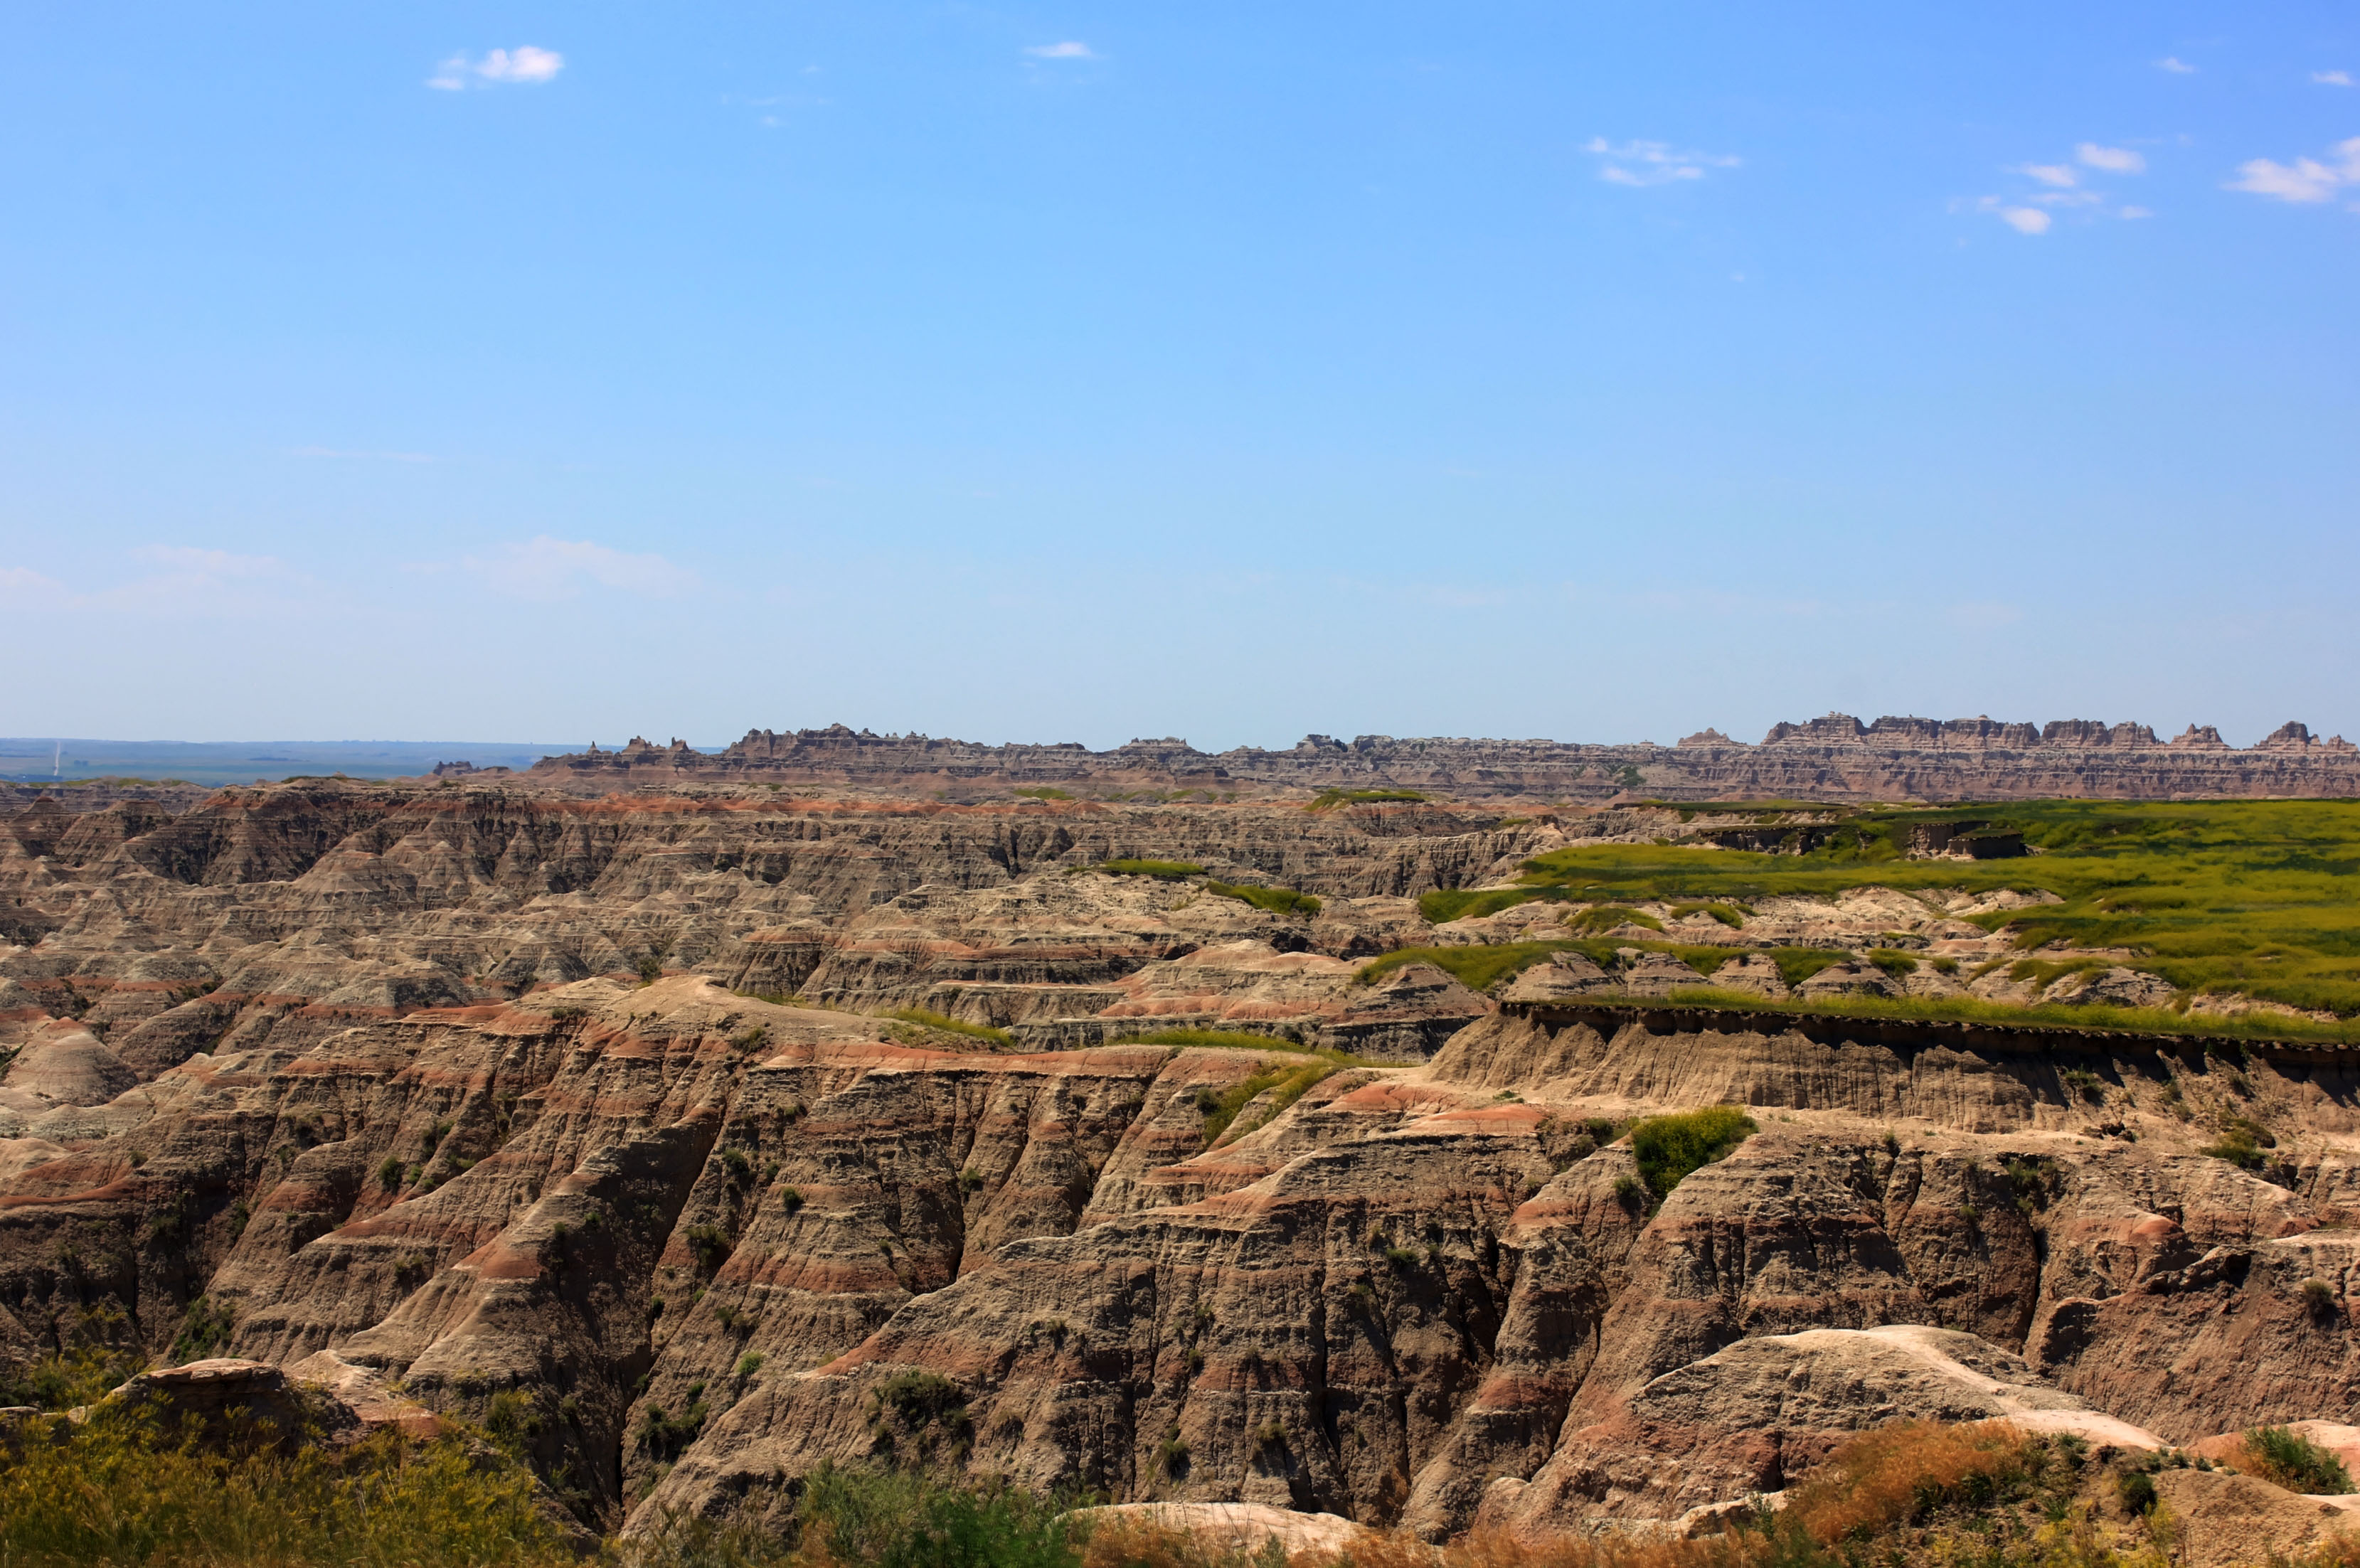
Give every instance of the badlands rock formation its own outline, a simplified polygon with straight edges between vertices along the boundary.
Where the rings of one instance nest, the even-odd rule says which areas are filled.
[[[1349,743],[1314,734],[1284,752],[1248,747],[1206,755],[1179,739],[1137,740],[1099,754],[1076,744],[990,746],[918,735],[881,735],[840,725],[781,734],[758,729],[719,753],[700,754],[676,739],[661,748],[637,737],[619,752],[595,749],[542,760],[530,772],[549,784],[598,788],[687,780],[763,780],[880,792],[1003,793],[1011,788],[1077,788],[1092,792],[1182,789],[1250,794],[1379,789],[1449,791],[1465,797],[1599,802],[1625,793],[1678,800],[1754,799],[1958,801],[2070,797],[2142,799],[2348,796],[2360,793],[2360,747],[2291,721],[2250,748],[2229,748],[2212,727],[2192,725],[2167,743],[2147,724],[2060,721],[2049,724],[1884,717],[1867,725],[1846,714],[1774,726],[1760,746],[1746,746],[1709,728],[1671,746],[1360,736]]]
[[[1713,1014],[1650,1000],[1650,963],[1564,962],[1480,996],[1425,964],[1361,985],[1359,964],[1396,947],[1517,940],[1567,909],[1536,904],[1433,928],[1414,896],[1492,879],[1586,830],[1647,833],[1628,812],[1514,822],[1488,808],[812,800],[748,784],[606,796],[464,779],[392,786],[321,783],[225,791],[182,811],[31,810],[0,823],[0,1356],[14,1363],[97,1338],[165,1363],[219,1354],[279,1368],[385,1421],[483,1420],[503,1392],[530,1403],[535,1468],[582,1518],[604,1526],[784,1507],[820,1462],[890,1460],[1105,1491],[1117,1502],[1253,1505],[1445,1537],[1483,1523],[1531,1534],[1671,1522],[1783,1486],[1847,1432],[1896,1417],[2002,1416],[2117,1445],[2191,1443],[2257,1421],[2345,1421],[2360,1396],[2360,1197],[2355,1067],[2337,1052],[2266,1047],[2234,1061],[2182,1041]],[[1871,893],[1757,910],[1767,941],[1983,942],[1941,899],[1903,907]],[[1621,1131],[1633,1116],[1724,1102],[1750,1106],[1758,1133],[1657,1200]],[[1205,885],[1090,870],[1115,858],[1167,858],[1321,898],[1318,913],[1275,914]],[[2272,1135],[2254,1169],[2201,1152],[2231,1116]],[[1206,1031],[1351,1050],[1351,1061],[1204,1042]],[[1717,984],[1784,985],[1757,954],[1734,946]]]

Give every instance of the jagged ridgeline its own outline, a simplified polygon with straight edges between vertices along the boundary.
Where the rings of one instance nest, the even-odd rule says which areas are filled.
[[[349,1539],[386,1543],[385,1498],[416,1499],[423,1560],[520,1561],[608,1535],[638,1551],[887,1556],[875,1520],[968,1520],[1065,1562],[1175,1519],[1341,1545],[1357,1527],[1427,1543],[1649,1534],[1671,1555],[1816,1563],[1873,1540],[1877,1561],[1953,1562],[1964,1549],[2217,1562],[2324,1552],[2354,1454],[2360,1081],[2345,1038],[2359,996],[2347,898],[2360,806],[2331,801],[2002,802],[1936,809],[1787,800],[1507,800],[1381,779],[1264,794],[999,782],[972,800],[746,778],[553,773],[250,787],[188,799],[84,787],[7,808],[0,846],[0,1366],[19,1405],[100,1411],[81,1424],[14,1415],[9,1437],[167,1511],[207,1486],[283,1499],[374,1498]],[[59,1561],[128,1560],[117,1538],[48,1536],[21,1458],[0,1479],[1,1548]],[[194,1415],[201,1441],[171,1464],[107,1411]],[[1081,1498],[1198,1512],[1095,1515],[1089,1541],[1065,1508]],[[228,1408],[273,1416],[264,1445],[203,1424]],[[1731,1537],[1778,1496],[1793,1523]]]
[[[1743,745],[1710,728],[1669,746],[1362,735],[1348,743],[1316,734],[1282,751],[1246,746],[1209,755],[1179,739],[1137,740],[1102,753],[1074,744],[992,746],[913,735],[881,735],[840,725],[783,734],[757,729],[721,751],[703,754],[676,739],[661,748],[637,737],[620,751],[596,749],[546,758],[530,771],[546,782],[611,788],[621,783],[738,779],[964,797],[1012,790],[1038,798],[1216,799],[1318,792],[1332,800],[1404,799],[1437,790],[1468,798],[1598,802],[1633,793],[1684,800],[1798,798],[1822,801],[1959,800],[2090,797],[2128,799],[2309,798],[2360,796],[2360,747],[2291,721],[2249,748],[2229,747],[2213,727],[2192,725],[2168,742],[2147,724],[2072,720],[2036,724],[1884,717],[1866,725],[1845,714],[1774,726],[1759,746]]]

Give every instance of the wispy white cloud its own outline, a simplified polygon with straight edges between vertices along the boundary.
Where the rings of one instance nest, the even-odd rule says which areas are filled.
[[[2341,69],[2311,72],[2311,80],[2315,83],[2349,88],[2355,86],[2355,78],[2347,71]]]
[[[335,595],[279,559],[198,547],[148,545],[126,552],[132,567],[94,589],[78,589],[25,567],[0,567],[0,600],[26,611],[60,611],[99,615],[131,614],[151,618],[285,618],[321,609]]]
[[[2322,203],[2333,200],[2346,188],[2360,186],[2360,136],[2340,142],[2328,152],[2329,162],[2300,156],[2287,165],[2267,158],[2256,158],[2238,166],[2238,178],[2229,182],[2226,188],[2294,203]]]
[[[194,583],[213,583],[286,575],[286,564],[276,557],[246,555],[220,550],[180,546],[151,545],[137,547],[130,552],[135,559],[151,563],[169,574]]]
[[[2146,171],[2145,157],[2130,149],[2085,141],[2076,145],[2073,160],[2021,164],[2009,171],[2032,182],[2032,188],[2012,195],[1990,195],[1953,204],[1953,210],[1966,210],[1989,214],[2023,235],[2035,236],[2049,232],[2057,212],[2081,211],[2092,216],[2106,215],[2112,198],[2103,191],[2088,187],[2089,172],[2130,176]],[[2145,208],[2119,207],[2111,215],[2141,218],[2151,215]]]
[[[513,49],[495,49],[475,60],[462,52],[442,61],[425,85],[442,91],[462,91],[471,86],[501,83],[541,84],[553,80],[563,68],[563,57],[558,52],[527,45]]]
[[[1076,40],[1065,40],[1051,44],[1027,47],[1024,51],[1028,56],[1046,60],[1092,60],[1099,58],[1086,43]]]
[[[1708,169],[1740,168],[1743,159],[1735,156],[1678,150],[1663,142],[1637,140],[1617,146],[1594,136],[1583,149],[1602,160],[1601,178],[1608,182],[1633,187],[1645,187],[1705,179]]]
[[[678,597],[700,585],[698,576],[656,554],[628,553],[590,541],[568,541],[543,535],[520,544],[509,544],[488,557],[463,557],[461,566],[500,592],[520,598],[543,601],[574,597],[590,583],[654,598]]]
[[[2174,74],[2196,74],[2197,68],[2176,58],[2168,56],[2154,62],[2157,69]]]
[[[0,566],[0,602],[30,605],[47,602],[63,602],[70,594],[63,583],[28,568]]]
[[[2137,174],[2145,171],[2147,162],[2142,155],[2134,150],[2082,142],[2077,146],[2076,155],[2080,162],[2087,167],[2115,174]]]

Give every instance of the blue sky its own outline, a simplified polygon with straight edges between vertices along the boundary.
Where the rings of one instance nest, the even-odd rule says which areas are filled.
[[[943,5],[67,5],[25,0],[0,31],[0,604],[16,647],[0,732],[182,739],[428,735],[732,738],[748,727],[832,723],[975,738],[1286,745],[1306,731],[1670,740],[1709,724],[1743,737],[1821,711],[2213,723],[2242,743],[2290,717],[2360,735],[2351,615],[2360,472],[2360,13],[2335,4]]]

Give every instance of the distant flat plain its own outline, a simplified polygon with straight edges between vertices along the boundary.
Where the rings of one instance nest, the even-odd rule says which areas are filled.
[[[373,779],[413,776],[431,770],[438,762],[464,760],[481,768],[502,766],[523,769],[544,756],[581,749],[581,744],[467,741],[142,742],[63,737],[0,737],[0,780],[23,783],[68,782],[116,778],[216,786],[323,774]]]

